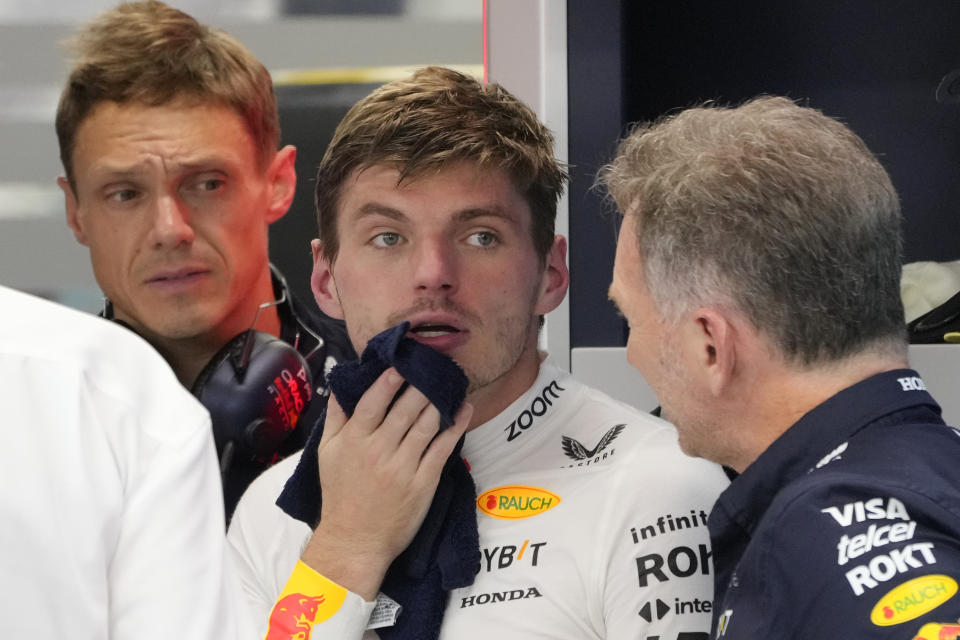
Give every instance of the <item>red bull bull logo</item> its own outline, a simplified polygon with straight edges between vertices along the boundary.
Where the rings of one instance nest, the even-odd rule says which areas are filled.
[[[960,620],[956,623],[928,623],[924,625],[914,637],[913,640],[957,640],[960,636]]]
[[[276,603],[270,616],[268,630],[264,640],[310,640],[313,625],[317,620],[317,614],[326,599],[323,595],[313,597],[298,593],[292,593],[282,598]]]
[[[338,612],[346,599],[347,591],[342,587],[324,577],[299,560],[275,605],[268,620],[268,630],[264,640],[310,640],[314,625],[324,622]]]
[[[486,491],[478,497],[477,504],[480,510],[490,516],[503,519],[520,519],[535,516],[555,507],[561,502],[561,498],[555,494],[542,488],[527,486],[505,486]]]

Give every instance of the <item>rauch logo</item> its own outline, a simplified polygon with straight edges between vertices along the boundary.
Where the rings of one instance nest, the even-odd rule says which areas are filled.
[[[555,507],[561,502],[561,498],[555,494],[542,488],[527,486],[505,486],[489,490],[480,495],[477,500],[478,508],[483,512],[493,517],[504,519],[520,519],[535,516]]]
[[[916,618],[929,612],[955,595],[958,590],[958,583],[953,579],[945,575],[927,575],[910,580],[894,588],[878,601],[871,613],[871,622],[878,626],[889,626],[899,624]]]

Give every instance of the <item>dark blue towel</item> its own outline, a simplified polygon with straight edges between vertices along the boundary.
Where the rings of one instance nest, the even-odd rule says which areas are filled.
[[[403,606],[403,610],[394,626],[376,630],[383,640],[431,640],[438,637],[444,609],[450,590],[471,585],[481,561],[475,509],[476,489],[465,463],[460,456],[462,439],[445,465],[432,503],[420,529],[409,546],[390,566],[380,590]],[[407,382],[421,391],[439,410],[442,428],[449,427],[465,398],[468,381],[460,367],[448,357],[407,337],[410,323],[404,323],[379,334],[370,340],[359,360],[338,365],[329,373],[329,385],[347,416],[352,414],[361,396],[387,367],[394,366]],[[289,515],[315,528],[319,519],[321,500],[316,454],[325,418],[325,410],[312,431],[296,469],[276,502]]]

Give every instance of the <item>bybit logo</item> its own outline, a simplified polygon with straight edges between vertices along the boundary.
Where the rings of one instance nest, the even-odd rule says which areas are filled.
[[[505,569],[521,563],[525,556],[529,561],[530,566],[537,567],[541,548],[547,545],[547,542],[532,542],[525,539],[520,547],[513,545],[506,545],[484,548],[482,550],[482,561],[478,571],[483,567],[488,572],[498,569]]]

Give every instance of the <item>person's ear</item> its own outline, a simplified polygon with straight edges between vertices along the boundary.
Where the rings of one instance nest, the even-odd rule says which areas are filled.
[[[565,297],[569,284],[569,272],[566,261],[567,246],[565,237],[556,234],[552,245],[546,256],[545,267],[535,310],[537,315],[544,315],[557,308]]]
[[[688,356],[692,359],[693,368],[714,397],[720,396],[731,384],[737,365],[738,351],[736,326],[730,316],[722,309],[714,307],[702,307],[697,309],[685,326],[685,342]]]
[[[295,193],[297,180],[295,168],[295,163],[297,152],[295,146],[287,145],[276,153],[267,170],[270,191],[267,212],[267,224],[272,223],[284,216],[291,206]]]
[[[57,177],[57,184],[63,192],[65,197],[65,202],[66,220],[76,239],[79,243],[88,246],[87,237],[83,227],[83,223],[79,214],[79,206],[77,198],[73,188],[65,177]]]
[[[323,253],[319,239],[315,239],[310,242],[313,255],[313,268],[311,276],[311,287],[316,301],[321,310],[329,316],[340,319],[344,318],[342,307],[333,274],[333,266]]]

